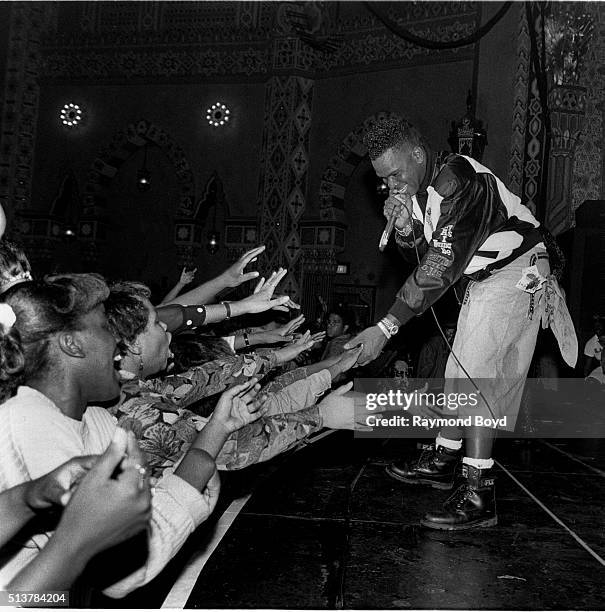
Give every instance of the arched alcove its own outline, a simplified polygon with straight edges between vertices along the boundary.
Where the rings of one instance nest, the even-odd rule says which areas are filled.
[[[153,144],[162,150],[173,166],[180,185],[180,191],[178,205],[175,210],[178,217],[187,217],[194,214],[195,190],[193,176],[190,165],[183,150],[170,135],[154,123],[145,120],[141,120],[129,125],[125,129],[118,132],[109,144],[92,163],[85,188],[84,205],[84,216],[98,211],[104,207],[106,202],[103,196],[103,188],[114,177],[125,160],[129,159],[135,151],[149,144]]]
[[[141,120],[116,134],[109,144],[92,163],[85,189],[84,204],[79,230],[80,239],[89,243],[88,255],[98,270],[110,277],[132,278],[146,282],[159,294],[178,279],[178,266],[182,264],[181,246],[176,244],[175,222],[189,221],[195,223],[195,192],[192,172],[184,152],[169,134],[151,122]],[[144,166],[152,179],[147,190],[141,190],[137,184],[137,174]]]

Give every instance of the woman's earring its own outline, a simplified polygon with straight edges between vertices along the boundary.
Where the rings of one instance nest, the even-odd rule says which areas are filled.
[[[142,372],[144,367],[144,364],[143,359],[141,354],[139,354],[139,372]]]

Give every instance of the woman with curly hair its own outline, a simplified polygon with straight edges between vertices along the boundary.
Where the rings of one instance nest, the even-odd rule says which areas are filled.
[[[73,457],[103,453],[110,444],[116,429],[116,420],[105,409],[88,405],[111,400],[120,394],[120,379],[114,363],[119,354],[114,336],[108,326],[104,306],[110,290],[101,278],[91,274],[72,274],[19,283],[4,293],[0,311],[0,390],[6,399],[0,408],[0,491],[39,477]],[[151,525],[146,538],[140,544],[148,549],[136,565],[121,568],[122,557],[116,559],[119,577],[105,592],[108,596],[121,597],[152,579],[178,551],[189,535],[213,510],[219,490],[214,460],[225,440],[238,428],[262,416],[263,408],[255,398],[254,378],[250,383],[235,387],[223,395],[205,430],[192,438],[177,467],[158,481],[152,502]],[[17,548],[16,553],[0,571],[0,582],[8,582],[48,541],[50,535],[38,527],[27,544]],[[141,466],[142,476],[147,471]]]
[[[122,427],[134,431],[142,448],[147,454],[148,461],[156,473],[172,468],[198,431],[205,431],[211,422],[186,408],[200,399],[221,391],[229,384],[263,376],[269,369],[286,358],[291,359],[310,344],[305,338],[295,347],[286,347],[266,356],[266,363],[261,363],[246,355],[237,357],[236,361],[214,361],[210,370],[203,365],[178,374],[158,378],[153,375],[165,370],[171,353],[169,348],[171,337],[149,300],[150,292],[138,283],[119,283],[113,287],[106,303],[108,320],[122,350],[122,375],[131,379],[123,384],[121,402],[110,409]],[[280,395],[265,400],[270,412],[256,422],[230,435],[216,459],[219,469],[240,469],[257,462],[265,461],[290,448],[297,442],[324,427],[338,428],[354,428],[353,400],[343,399],[341,407],[334,406],[334,398],[316,405],[317,398],[329,388],[333,378],[353,365],[360,349],[354,349],[326,369],[322,369],[314,376],[298,381],[299,388],[293,390],[290,385],[280,391]],[[345,391],[339,390],[337,397]]]

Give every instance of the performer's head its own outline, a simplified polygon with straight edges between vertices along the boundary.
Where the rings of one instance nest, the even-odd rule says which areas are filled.
[[[377,176],[381,178],[388,187],[391,192],[399,192],[405,190],[410,195],[416,194],[425,176],[427,163],[427,146],[420,132],[405,120],[399,119],[388,119],[378,122],[367,130],[363,138],[364,143]]]

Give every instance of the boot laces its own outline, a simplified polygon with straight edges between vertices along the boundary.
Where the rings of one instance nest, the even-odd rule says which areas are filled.
[[[418,468],[428,468],[431,463],[432,463],[436,453],[435,449],[431,448],[423,449],[423,450],[417,463]]]
[[[473,489],[468,483],[462,483],[452,495],[448,501],[448,505],[450,504],[457,510],[461,510],[467,500],[470,493]]]

